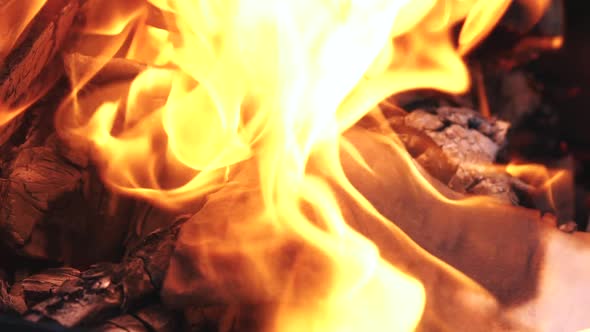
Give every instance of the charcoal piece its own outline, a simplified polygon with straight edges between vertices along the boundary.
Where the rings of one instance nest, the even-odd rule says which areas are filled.
[[[0,313],[15,313],[22,314],[28,310],[28,307],[25,300],[24,291],[22,285],[18,284],[12,287],[10,287],[6,281],[0,280]]]
[[[506,137],[510,124],[504,121],[493,119],[489,119],[485,118],[480,114],[472,109],[456,107],[440,107],[435,111],[442,121],[454,124],[477,131],[489,138],[496,144],[501,146],[505,143]]]
[[[457,163],[448,158],[434,140],[425,133],[424,126],[438,128],[437,121],[433,121],[433,116],[429,113],[421,110],[417,110],[409,114],[403,113],[402,116],[393,116],[388,119],[391,127],[402,141],[410,154],[417,161],[429,172],[435,177],[445,183],[449,182],[456,172],[458,167]],[[425,120],[417,119],[425,114]],[[406,115],[410,117],[406,123]],[[414,125],[415,127],[407,125],[407,123]]]
[[[493,141],[477,130],[473,130],[463,126],[455,124],[453,124],[440,131],[432,131],[427,133],[447,154],[450,158],[456,160],[460,163],[467,163],[474,166],[478,165],[489,164],[495,160],[495,156],[499,150],[499,146]]]
[[[405,124],[410,127],[420,130],[424,131],[429,130],[438,130],[443,128],[445,124],[443,122],[437,115],[419,109],[407,114],[404,118]]]
[[[156,296],[161,286],[163,275],[173,250],[178,231],[185,219],[181,218],[170,227],[156,231],[148,236],[118,264],[105,263],[96,265],[84,271],[78,276],[70,278],[54,291],[54,295],[32,307],[25,317],[32,322],[46,321],[54,321],[66,327],[96,323],[102,319],[119,315]],[[161,320],[155,320],[153,324],[167,326],[168,323]]]
[[[67,292],[70,288],[69,283],[67,288],[58,290],[57,296],[48,299],[36,305],[25,315],[25,319],[33,322],[54,321],[65,327],[71,327],[79,324],[83,321],[90,321],[99,320],[107,316],[112,315],[118,311],[120,306],[123,301],[123,292],[120,288],[103,287],[104,284],[98,283],[85,283],[81,278],[75,288],[77,291],[72,293]],[[84,291],[87,287],[91,291]],[[83,290],[77,290],[81,287]]]
[[[121,199],[105,188],[94,169],[71,161],[63,143],[58,139],[53,126],[55,109],[68,90],[68,82],[59,79],[63,73],[61,59],[55,57],[69,32],[79,8],[79,0],[49,0],[35,17],[13,49],[3,60],[4,65],[0,71],[0,106],[9,108],[33,102],[53,86],[52,90],[24,113],[19,115],[3,126],[0,137],[0,239],[2,254],[1,267],[17,265],[23,260],[38,260],[54,266],[56,261],[68,265],[87,266],[97,261],[119,259],[122,253],[125,233],[134,220],[129,218],[133,204],[132,199]],[[77,152],[87,158],[87,151]]]
[[[92,329],[92,331],[109,332],[152,332],[144,325],[142,321],[132,315],[126,314],[128,315],[124,315],[109,319],[104,324],[99,327]]]
[[[46,271],[26,278],[19,282],[22,285],[26,302],[28,306],[30,306],[46,299],[55,294],[57,290],[64,282],[79,279],[80,271],[76,269],[63,267],[65,268],[59,268],[44,270]]]
[[[433,140],[431,146],[423,152],[415,156],[414,157],[417,162],[429,173],[436,178],[445,183],[449,183],[457,173],[458,165],[447,157],[442,149],[439,148]],[[425,141],[424,137],[422,140]]]
[[[514,189],[514,183],[518,181],[507,174],[503,177],[501,173],[492,177],[487,177],[478,179],[473,183],[470,186],[467,190],[470,193],[478,195],[483,195],[497,198],[504,201],[506,196],[510,199],[510,203],[514,205],[519,203],[517,196],[512,193]]]
[[[44,218],[51,202],[56,200],[65,193],[74,191],[81,177],[80,171],[65,162],[49,149],[43,146],[24,150],[18,155],[12,167],[12,171],[7,179],[0,179],[0,191],[3,198],[0,207],[0,228],[4,234],[4,238],[8,245],[19,246],[23,247],[32,235],[34,227]]]
[[[133,200],[119,197],[107,189],[93,168],[77,165],[62,155],[64,143],[56,136],[53,124],[54,111],[65,90],[60,83],[50,94],[24,114],[24,119],[0,151],[4,151],[0,163],[0,235],[3,259],[0,265],[4,267],[19,265],[19,261],[34,259],[55,266],[56,261],[71,266],[87,266],[97,261],[119,259],[123,251],[124,239],[127,231],[135,221],[132,217]]]
[[[124,244],[125,248],[125,255],[128,256],[134,251],[141,247],[142,244],[148,235],[159,229],[169,227],[170,221],[176,219],[179,215],[183,215],[184,213],[180,213],[178,210],[172,211],[160,209],[147,202],[135,202],[132,213],[129,219],[133,221],[129,223],[129,228],[127,232]],[[196,208],[196,209],[200,208],[200,204],[195,204],[189,208],[191,209]],[[191,215],[195,213],[191,211],[186,213],[186,215]]]
[[[510,204],[518,204],[518,199],[514,187],[518,181],[506,173],[492,166],[498,152],[505,143],[509,126],[506,122],[485,118],[475,111],[465,108],[443,106],[430,111],[418,109],[406,114],[398,114],[389,118],[390,125],[403,142],[410,154],[427,172],[459,193],[464,193],[490,196]]]
[[[0,312],[5,312],[9,310],[10,306],[8,302],[9,302],[9,286],[7,282],[2,279],[0,279]]]
[[[105,259],[115,259],[122,251],[122,242],[128,227],[130,211],[132,204],[130,200],[120,199],[117,205],[113,205],[116,196],[107,190],[92,169],[81,169],[70,163],[51,146],[44,146],[21,147],[8,169],[6,178],[0,178],[0,196],[4,199],[0,200],[0,236],[3,241],[3,245],[9,247],[14,253],[22,256],[48,260],[60,261],[70,265],[82,265]],[[80,252],[80,247],[89,248]]]

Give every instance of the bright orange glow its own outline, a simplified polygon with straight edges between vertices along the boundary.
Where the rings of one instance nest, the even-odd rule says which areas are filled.
[[[513,163],[506,166],[506,172],[522,180],[533,187],[537,191],[545,195],[550,208],[555,212],[559,209],[554,196],[554,192],[555,188],[566,186],[566,188],[571,189],[571,172],[564,169],[548,169],[546,166],[538,164],[519,164]]]
[[[170,209],[190,206],[207,194],[210,202],[225,202],[241,196],[246,207],[238,214],[221,208],[203,211],[195,216],[194,245],[213,279],[225,280],[213,267],[239,254],[249,261],[240,278],[254,290],[269,293],[280,306],[268,329],[280,331],[409,331],[417,327],[427,298],[421,283],[382,257],[374,242],[355,231],[347,222],[334,187],[354,197],[360,206],[385,224],[397,240],[412,243],[388,220],[379,214],[345,178],[338,152],[349,144],[341,135],[387,96],[410,89],[431,88],[453,93],[465,92],[469,85],[468,73],[460,55],[470,49],[489,32],[507,8],[509,1],[467,0],[149,0],[87,0],[82,10],[86,22],[64,52],[64,62],[74,90],[57,113],[56,126],[61,137],[74,147],[90,149],[106,183],[119,192],[139,197]],[[90,81],[115,57],[146,68],[131,80],[117,80],[95,86]],[[269,254],[293,243],[307,246],[312,254],[300,255],[292,271],[282,271]],[[437,198],[450,204],[459,204],[439,194],[414,167],[411,174]],[[395,137],[385,135],[381,138],[393,152],[408,157]],[[452,44],[451,28],[465,19],[458,49]],[[15,32],[0,44],[11,48],[19,34]],[[302,289],[312,282],[326,287],[312,287],[301,302]],[[312,279],[305,275],[316,265],[323,266]],[[408,244],[420,258],[428,255]],[[359,164],[366,165],[361,157],[351,149]],[[476,204],[482,200],[476,199],[461,204]],[[474,287],[466,277],[461,281]]]
[[[0,36],[0,64],[3,63],[8,51],[12,50],[27,27],[33,18],[40,10],[47,0],[22,1],[18,0],[6,0],[1,2],[0,3],[0,17],[3,17],[0,21],[0,30],[2,33]]]
[[[46,0],[33,0],[29,1],[11,0],[0,1],[0,31],[2,31],[0,38],[0,68],[7,68],[6,60],[11,51],[15,49],[23,40],[26,37],[27,31],[33,19],[45,5]],[[19,105],[14,105],[14,100],[2,100],[6,97],[10,98],[13,91],[6,87],[6,79],[5,75],[9,73],[3,70],[0,81],[0,96],[0,127],[24,111],[35,100],[25,101],[21,101]],[[36,96],[29,99],[36,99]]]

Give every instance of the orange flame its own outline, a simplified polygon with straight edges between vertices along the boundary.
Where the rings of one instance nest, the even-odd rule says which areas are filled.
[[[573,184],[572,179],[572,175],[570,171],[566,169],[548,169],[546,166],[538,164],[522,164],[512,163],[506,166],[506,172],[522,180],[527,184],[531,186],[544,202],[538,204],[540,209],[547,209],[556,214],[560,214],[561,207],[555,195],[561,189],[567,189],[569,193]]]
[[[0,3],[0,17],[4,18],[0,22],[0,31],[2,31],[2,35],[0,37],[0,63],[2,63],[7,56],[7,52],[13,49],[23,34],[23,33],[33,18],[41,9],[45,4],[46,0],[29,1],[25,2],[17,0],[6,0],[1,2]]]
[[[222,259],[238,252],[251,262],[245,278],[262,287],[274,287],[280,279],[267,252],[293,241],[310,246],[314,253],[300,264],[327,264],[331,273],[320,282],[327,289],[311,293],[309,304],[297,302],[298,292],[284,291],[273,329],[298,331],[309,330],[413,330],[424,308],[425,296],[421,283],[381,257],[376,245],[348,225],[332,184],[356,197],[368,212],[378,214],[347,181],[338,157],[340,147],[347,144],[342,135],[381,100],[394,93],[417,88],[433,88],[452,93],[464,92],[469,86],[468,72],[460,57],[486,35],[508,7],[509,1],[469,0],[428,1],[398,0],[154,0],[144,1],[86,0],[82,12],[85,23],[63,57],[74,91],[58,111],[56,125],[59,132],[71,145],[91,148],[105,181],[116,190],[171,208],[190,206],[196,199],[216,191],[222,201],[232,196],[247,195],[250,208],[241,211],[243,222],[199,226],[212,229],[195,234],[195,243],[206,245],[206,257]],[[143,69],[133,80],[119,79],[94,87],[91,80],[114,58],[123,58]],[[452,41],[451,28],[465,19],[457,51]],[[0,46],[12,47],[19,33],[12,33]],[[227,210],[200,216],[223,220]],[[229,234],[234,241],[215,242],[219,233]],[[384,136],[396,154],[400,143]],[[310,172],[310,168],[323,169],[322,173]]]
[[[16,116],[23,112],[26,108],[32,104],[35,100],[20,102],[20,105],[14,105],[14,100],[2,100],[5,98],[20,97],[22,96],[11,96],[15,91],[9,91],[11,87],[7,87],[7,77],[11,68],[8,68],[7,58],[10,54],[23,40],[26,36],[28,30],[33,19],[45,5],[46,0],[25,1],[13,0],[0,1],[0,17],[3,17],[0,21],[0,31],[2,31],[0,38],[0,68],[4,68],[0,73],[0,106],[0,126],[5,124]],[[32,76],[29,72],[27,76]]]

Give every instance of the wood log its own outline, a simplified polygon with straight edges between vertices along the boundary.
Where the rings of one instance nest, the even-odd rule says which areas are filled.
[[[10,269],[32,259],[82,267],[101,261],[121,259],[123,252],[152,231],[167,224],[174,217],[174,213],[169,213],[133,199],[118,196],[104,187],[96,169],[89,163],[90,155],[88,149],[74,149],[56,135],[53,124],[55,109],[68,91],[68,83],[63,79],[55,88],[27,111],[8,124],[12,129],[3,132],[4,144],[0,144],[0,198],[0,245],[4,250],[0,251],[0,266]],[[143,65],[118,59],[114,59],[104,67],[92,84],[101,84],[122,79],[128,80],[144,69]],[[80,246],[89,248],[85,251],[78,250]],[[93,61],[81,57],[81,61]]]
[[[26,123],[31,120],[31,116],[22,113],[25,109],[51,89],[53,85],[63,73],[63,67],[60,60],[55,57],[71,27],[75,13],[78,9],[78,1],[50,0],[42,7],[21,37],[21,41],[11,50],[7,57],[0,62],[0,125],[2,129],[0,136],[0,148],[4,162],[8,151],[14,146],[22,143],[22,138],[16,142],[8,142],[16,136],[24,137],[28,130],[30,124]],[[50,100],[49,105],[55,105]],[[17,131],[22,131],[19,136]],[[8,10],[17,8],[5,8]]]
[[[24,301],[24,296],[22,296],[22,289],[21,287],[19,294],[15,290],[14,294],[10,292],[11,288],[7,282],[3,280],[0,280],[0,313],[15,313],[22,314],[27,311],[27,307]]]
[[[123,250],[123,240],[129,227],[131,209],[134,204],[129,200],[119,200],[117,205],[113,206],[115,196],[104,188],[95,172],[91,169],[81,169],[70,163],[49,145],[21,148],[8,169],[6,178],[0,180],[1,195],[4,199],[0,202],[0,233],[5,245],[21,256],[64,262],[68,264],[82,265],[106,259],[115,259]],[[89,248],[83,252],[77,249],[81,246]]]
[[[49,0],[43,7],[33,20],[29,29],[19,46],[11,51],[1,64],[0,73],[0,102],[2,113],[0,123],[4,124],[38,99],[48,91],[62,74],[63,70],[58,61],[54,61],[55,56],[60,49],[69,32],[79,6],[79,0]]]
[[[63,82],[25,113],[17,129],[0,148],[2,152],[0,182],[1,193],[0,208],[0,242],[3,249],[1,266],[5,267],[20,264],[19,260],[34,258],[40,260],[59,262],[74,266],[84,267],[99,261],[119,259],[124,251],[124,243],[130,229],[139,227],[134,222],[154,222],[154,218],[139,215],[133,210],[142,205],[129,198],[122,198],[105,188],[96,170],[87,163],[87,151],[73,151],[56,136],[53,124],[54,111],[67,90],[67,82]],[[159,226],[151,225],[151,230]],[[81,252],[80,247],[88,248]]]
[[[44,271],[44,272],[26,278],[19,282],[22,286],[23,290],[23,295],[28,307],[29,307],[50,297],[56,294],[56,292],[62,284],[68,281],[76,280],[80,276],[80,271],[72,268],[57,268]]]
[[[72,149],[57,138],[53,128],[53,115],[58,103],[69,89],[65,81],[56,90],[62,94],[52,94],[34,106],[25,114],[9,114],[5,120],[15,117],[5,125],[0,135],[1,196],[5,197],[0,205],[0,236],[3,240],[2,247],[7,247],[11,253],[30,258],[58,261],[71,265],[80,266],[103,260],[113,260],[120,257],[124,242],[130,243],[139,239],[151,230],[163,225],[167,216],[164,212],[151,209],[145,214],[145,204],[129,199],[121,198],[104,188],[95,170],[88,164],[89,152]],[[78,20],[84,20],[82,1],[74,0],[49,0],[35,18],[15,49],[9,54],[0,71],[0,106],[0,116],[6,107],[15,108],[28,105],[45,92],[65,72],[61,60],[55,57],[74,23],[74,18],[79,11]],[[144,69],[145,65],[115,58],[108,62],[92,81],[92,85],[108,84],[118,80],[128,80]],[[93,59],[77,54],[65,54],[68,60],[92,62]],[[92,249],[87,252],[76,251],[76,239]],[[28,191],[31,186],[39,192]],[[3,260],[3,265],[12,263]],[[137,204],[139,211],[133,211]]]
[[[22,143],[23,138],[27,135],[33,116],[21,113],[28,106],[45,94],[62,75],[63,71],[60,61],[55,57],[69,32],[79,5],[78,0],[50,0],[45,3],[43,7],[33,19],[12,50],[0,50],[0,54],[9,51],[8,56],[0,58],[0,134],[0,152],[2,156],[0,166],[2,170],[1,191],[6,194],[12,185],[7,178],[9,165],[14,158],[11,149]],[[18,222],[19,226],[14,225],[14,220],[8,220],[10,212],[6,210],[8,195],[3,200],[2,218],[0,232],[4,234],[3,238],[9,237],[13,240],[8,243],[23,246],[26,234],[31,227],[30,220],[31,215],[25,214],[29,219]],[[33,209],[26,212],[35,212]]]
[[[66,327],[71,327],[83,324],[101,323],[106,318],[117,316],[155,297],[162,283],[174,245],[179,228],[187,218],[181,218],[168,228],[157,231],[148,236],[118,264],[102,264],[96,265],[76,276],[72,273],[72,278],[68,279],[56,289],[50,290],[52,296],[47,299],[32,306],[26,315],[26,319],[34,322],[47,321],[54,321]],[[144,321],[150,321],[148,308],[138,312],[135,316]],[[169,322],[158,319],[154,315],[152,325],[168,326]],[[33,294],[38,298],[38,294],[24,292],[28,302]]]

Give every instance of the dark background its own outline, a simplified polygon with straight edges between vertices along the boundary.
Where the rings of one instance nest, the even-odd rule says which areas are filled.
[[[564,25],[563,30],[564,40],[563,47],[556,51],[541,53],[539,58],[531,62],[527,67],[534,75],[542,87],[542,98],[551,111],[546,114],[530,119],[528,124],[523,124],[524,130],[528,126],[537,131],[536,136],[539,142],[537,151],[531,151],[532,157],[541,160],[550,156],[571,155],[575,161],[576,189],[577,205],[576,221],[582,229],[586,229],[588,221],[588,212],[590,204],[590,45],[590,2],[582,0],[564,0]]]

